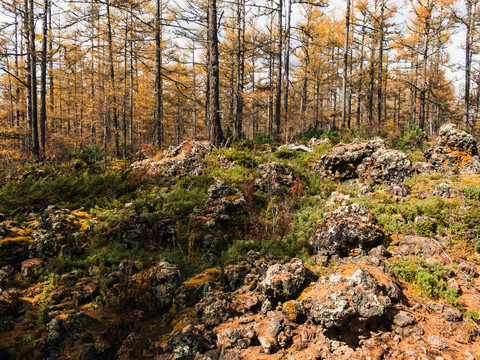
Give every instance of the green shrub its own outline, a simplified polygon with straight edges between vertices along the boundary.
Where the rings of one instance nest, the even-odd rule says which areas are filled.
[[[228,160],[237,162],[240,165],[249,168],[254,168],[257,164],[255,160],[251,155],[244,151],[240,151],[235,149],[229,149],[225,154]]]
[[[456,299],[456,295],[452,289],[448,289],[446,280],[453,275],[453,271],[436,262],[432,263],[428,263],[418,257],[413,259],[399,259],[392,261],[390,265],[394,274],[408,282],[418,285],[422,292],[433,298],[441,298],[454,306]]]

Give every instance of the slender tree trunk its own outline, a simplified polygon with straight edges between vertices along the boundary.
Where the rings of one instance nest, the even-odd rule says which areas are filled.
[[[208,47],[210,55],[209,74],[209,86],[210,102],[209,106],[210,140],[216,147],[221,146],[225,141],[222,130],[220,118],[219,97],[219,62],[217,26],[217,7],[216,0],[208,0]]]
[[[36,63],[35,35],[34,4],[34,0],[29,0],[28,16],[29,22],[29,35],[30,39],[29,43],[30,47],[29,49],[30,57],[30,75],[31,81],[30,85],[31,99],[31,116],[32,130],[33,152],[36,157],[40,157],[40,147],[38,133],[38,121],[37,98],[37,86]]]
[[[115,147],[115,152],[117,157],[121,156],[120,155],[119,142],[119,134],[118,117],[116,105],[116,96],[115,79],[115,75],[113,53],[113,38],[111,22],[112,22],[110,10],[110,0],[106,0],[107,18],[107,33],[109,64],[110,87],[112,103],[110,107],[113,114],[114,135]]]
[[[357,103],[356,116],[356,126],[359,127],[361,126],[362,115],[361,112],[361,108],[363,100],[363,77],[364,55],[364,47],[365,33],[365,29],[366,15],[364,15],[362,25],[362,35],[361,39],[360,58],[360,66],[359,71],[358,90]]]
[[[464,121],[466,126],[470,127],[470,120],[469,116],[470,108],[470,85],[471,63],[471,47],[472,37],[471,33],[472,13],[472,4],[471,0],[466,0],[467,9],[466,30],[465,56],[465,84],[464,107]]]
[[[196,89],[197,85],[196,80],[196,70],[195,49],[195,44],[196,43],[192,42],[192,58],[193,84],[192,92],[193,98],[193,107],[194,105],[193,111],[194,115],[193,124],[193,134],[195,138],[197,134],[197,100]]]
[[[46,94],[47,72],[47,41],[48,24],[49,2],[48,0],[44,0],[43,26],[42,39],[41,69],[41,93],[40,97],[41,101],[40,112],[40,145],[41,153],[44,155],[46,148],[46,123],[47,119],[46,108]]]
[[[374,64],[374,51],[372,48],[370,63],[369,75],[370,77],[370,84],[368,96],[368,122],[371,127],[373,124],[373,108],[374,86],[375,73]]]
[[[283,25],[282,21],[283,17],[283,0],[279,0],[278,5],[278,33],[277,56],[278,61],[277,66],[277,82],[276,87],[275,110],[275,136],[277,140],[279,140],[281,129],[281,103],[282,81],[282,69],[283,35]]]
[[[379,52],[378,76],[377,87],[377,123],[379,129],[382,122],[382,94],[383,72],[383,63],[384,41],[384,14],[385,4],[384,0],[382,0],[380,14],[380,29]]]
[[[347,0],[346,17],[346,26],[344,43],[343,66],[343,75],[342,98],[342,110],[341,129],[344,130],[346,129],[347,105],[347,76],[348,64],[349,42],[350,20],[350,11],[351,1]]]
[[[245,0],[237,0],[237,22],[238,26],[237,33],[237,63],[236,94],[234,130],[234,138],[237,139],[241,136],[243,124],[243,106],[244,98],[243,100],[244,85],[245,41]]]
[[[289,118],[289,90],[290,58],[290,40],[291,24],[292,4],[292,0],[286,0],[287,2],[286,24],[285,39],[286,42],[285,47],[285,74],[284,97],[284,105],[285,123],[287,126],[287,130],[288,132]]]

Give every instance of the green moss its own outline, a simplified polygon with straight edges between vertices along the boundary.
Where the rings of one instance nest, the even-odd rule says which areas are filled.
[[[440,298],[453,305],[456,303],[456,295],[453,290],[447,288],[447,279],[453,275],[453,271],[436,262],[428,263],[419,258],[414,258],[412,259],[397,259],[391,262],[390,266],[394,274],[408,282],[418,285],[423,293],[433,298]]]

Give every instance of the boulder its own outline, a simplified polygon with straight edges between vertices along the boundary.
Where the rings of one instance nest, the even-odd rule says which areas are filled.
[[[180,271],[177,266],[166,261],[162,261],[149,270],[145,278],[146,281],[152,290],[158,312],[164,312],[171,308],[176,291],[180,285]]]
[[[30,257],[38,257],[43,259],[61,254],[69,256],[80,254],[87,243],[85,234],[93,229],[96,223],[87,212],[79,211],[70,211],[59,207],[55,205],[51,205],[40,215],[40,221],[34,221],[32,226],[33,228],[32,235],[34,239],[34,243],[29,247]]]
[[[432,257],[436,255],[440,255],[443,249],[437,243],[433,242],[431,238],[410,235],[391,243],[392,246],[388,249],[390,253],[394,256],[400,256],[404,257],[409,256],[418,256],[427,259]]]
[[[170,176],[182,177],[189,176],[200,175],[205,173],[205,165],[203,162],[204,157],[210,153],[215,148],[210,142],[190,141],[185,141],[175,147],[171,147],[166,153],[164,158],[158,161],[151,159],[147,159],[135,162],[129,167],[133,171],[143,171],[150,175],[156,175],[163,171],[164,171]]]
[[[304,288],[309,285],[311,281],[315,281],[316,277],[314,273],[305,267],[301,260],[295,258],[286,264],[276,264],[269,267],[265,277],[260,285],[262,293],[270,300],[274,300],[283,301],[298,297]]]
[[[400,327],[404,327],[415,324],[415,316],[408,312],[404,311],[399,311],[395,316],[393,320],[394,324]]]
[[[291,151],[296,151],[307,152],[309,153],[313,151],[311,148],[304,145],[294,144],[290,143],[288,144],[284,144],[279,147],[278,147],[276,151],[286,151],[284,150]]]
[[[427,150],[424,154],[426,159],[431,163],[435,170],[442,172],[455,167],[462,171],[468,171],[476,173],[480,173],[480,161],[476,142],[473,136],[458,128],[453,124],[446,124],[441,127],[434,147]]]
[[[433,194],[434,196],[438,196],[444,198],[450,198],[453,196],[453,192],[451,187],[449,184],[445,183],[439,183],[435,188]]]
[[[130,249],[138,247],[151,251],[163,247],[170,245],[172,240],[175,236],[174,222],[168,219],[161,219],[152,223],[144,216],[134,214],[121,220],[118,224],[108,230],[105,236],[109,242],[120,242]]]
[[[400,197],[405,197],[409,195],[411,191],[411,186],[410,186],[406,184],[394,184],[387,188],[386,192],[392,195]]]
[[[377,223],[375,216],[364,206],[355,203],[348,206],[342,206],[334,211],[325,214],[323,219],[318,221],[313,234],[309,241],[317,254],[330,256],[334,255],[338,255],[342,257],[348,256],[351,250],[358,249],[365,251],[381,244],[385,236],[384,232]]]
[[[313,168],[321,173],[323,177],[333,179],[346,180],[356,178],[358,177],[357,170],[358,166],[362,163],[364,159],[369,157],[377,150],[386,147],[382,139],[374,139],[365,143],[357,142],[346,144],[341,143],[333,147],[330,153],[326,154],[321,157],[320,161],[315,164]]]
[[[360,179],[365,180],[371,180],[377,183],[382,183],[397,184],[402,182],[406,178],[413,174],[414,170],[411,160],[402,152],[382,147],[376,150],[371,156],[364,158],[362,162],[358,167],[356,171]]]
[[[378,322],[387,322],[386,318],[393,305],[397,302],[399,295],[396,285],[382,272],[375,268],[363,265],[346,265],[333,270],[332,274],[321,278],[309,291],[302,295],[302,299],[292,305],[297,319],[303,318],[326,328],[339,328],[351,326],[352,321],[365,322],[371,321]]]
[[[294,173],[289,169],[283,165],[277,162],[272,162],[270,163],[262,164],[258,166],[260,172],[260,176],[255,179],[255,186],[261,190],[265,192],[272,193],[276,194],[281,192],[287,188],[290,188],[294,183]]]
[[[319,139],[315,138],[311,138],[308,143],[308,147],[312,148],[316,146],[323,145],[327,145],[331,144],[331,143],[330,139],[325,137],[326,138],[321,138]]]

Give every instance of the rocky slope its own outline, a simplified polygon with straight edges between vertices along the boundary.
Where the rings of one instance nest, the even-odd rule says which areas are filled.
[[[479,224],[480,180],[476,142],[474,138],[450,124],[443,126],[434,146],[425,152],[425,161],[414,163],[404,152],[388,148],[381,139],[330,146],[326,140],[310,141],[307,146],[285,146],[275,152],[265,148],[252,155],[248,151],[215,149],[207,143],[189,142],[169,151],[159,160],[146,160],[132,164],[126,173],[157,180],[148,190],[144,183],[134,199],[109,210],[72,211],[57,205],[41,208],[19,223],[2,216],[0,224],[0,359],[9,359],[445,359],[480,359],[479,331],[480,295]]]

